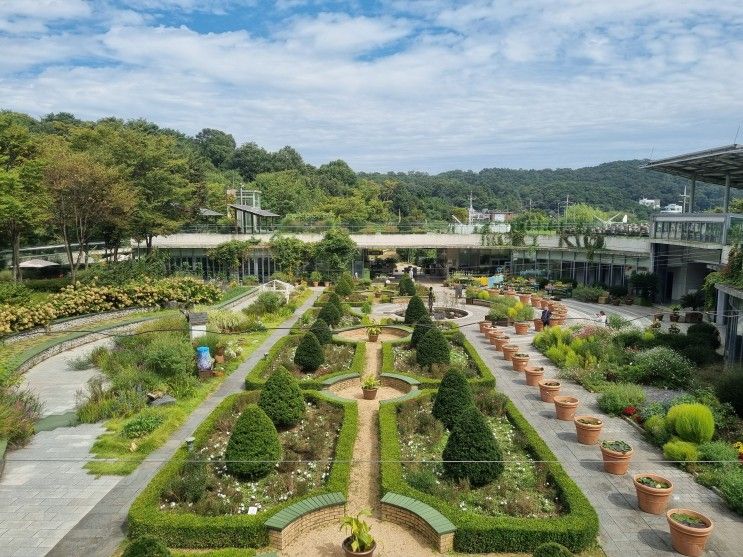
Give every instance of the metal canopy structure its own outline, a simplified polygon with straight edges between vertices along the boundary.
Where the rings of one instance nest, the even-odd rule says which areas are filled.
[[[223,214],[208,208],[199,208],[199,215],[202,217],[220,217],[224,216]]]
[[[234,209],[252,214],[261,217],[278,217],[281,216],[270,211],[251,206],[245,205],[233,204],[229,206]]]
[[[690,153],[658,160],[645,164],[641,168],[663,172],[688,178],[693,180],[738,188],[743,188],[743,145],[734,144],[727,146]]]
[[[32,259],[21,262],[19,265],[20,268],[27,269],[39,269],[43,268],[59,266],[59,264],[51,261],[40,259]]]

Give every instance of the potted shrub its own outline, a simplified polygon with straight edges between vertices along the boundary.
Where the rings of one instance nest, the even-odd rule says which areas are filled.
[[[538,384],[540,391],[540,399],[544,402],[552,403],[555,395],[559,393],[561,385],[560,381],[554,380],[543,380],[538,382]]]
[[[633,482],[635,486],[639,508],[645,512],[659,515],[664,513],[666,509],[667,503],[673,491],[673,485],[671,481],[663,477],[653,474],[636,474],[633,478]]]
[[[344,516],[341,521],[341,529],[346,528],[350,531],[350,535],[342,542],[342,546],[345,553],[346,557],[371,557],[376,549],[376,543],[370,532],[370,525],[365,521],[361,519],[361,516],[367,516],[371,513],[367,511],[362,511],[355,516]]]
[[[313,286],[317,287],[322,278],[322,276],[320,272],[316,271],[312,271],[310,274],[310,280]]]
[[[512,364],[513,369],[518,372],[524,372],[529,360],[529,354],[520,352],[516,352],[511,358]]]
[[[381,328],[380,327],[375,325],[376,326],[372,326],[368,327],[367,331],[368,337],[369,342],[377,342],[378,339],[381,332]]]
[[[678,323],[680,319],[680,312],[681,308],[679,305],[675,305],[671,307],[672,311],[672,312],[669,316],[670,321],[674,323]]]
[[[528,333],[530,323],[534,318],[534,308],[530,305],[525,305],[519,302],[517,304],[508,309],[508,315],[514,322],[516,334],[523,335]]]
[[[362,386],[363,398],[366,400],[372,400],[376,398],[377,394],[380,384],[379,380],[373,375],[369,374],[364,377],[362,381]]]
[[[501,336],[494,336],[490,337],[491,344],[493,344],[498,351],[502,351],[504,346],[507,345],[510,339],[507,335],[501,334]]]
[[[609,473],[617,475],[622,475],[626,473],[631,459],[633,455],[633,450],[631,446],[624,441],[620,440],[610,441],[606,440],[601,443],[600,448],[602,454],[604,470]]]
[[[577,441],[582,444],[588,445],[592,445],[597,443],[603,427],[603,422],[601,419],[591,416],[578,416],[574,418],[574,424],[576,429]]]
[[[528,365],[524,368],[526,379],[526,384],[530,386],[538,386],[538,383],[542,380],[544,373],[544,368],[541,366],[528,366]]]
[[[544,323],[542,322],[541,317],[540,317],[533,319],[533,320],[535,332],[539,332],[543,331],[544,327]]]
[[[520,346],[513,344],[505,344],[502,348],[503,355],[506,361],[512,361],[512,357],[518,352]]]
[[[573,420],[579,403],[578,397],[570,396],[553,396],[553,400],[556,412],[556,417],[558,420],[569,421]]]
[[[675,508],[667,511],[666,515],[670,530],[672,546],[678,552],[686,556],[697,557],[703,553],[706,542],[710,535],[713,528],[713,524],[712,520],[698,512],[689,509],[681,508]]]

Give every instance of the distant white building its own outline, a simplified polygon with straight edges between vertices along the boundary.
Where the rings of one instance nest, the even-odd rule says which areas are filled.
[[[660,211],[663,213],[682,213],[683,209],[682,205],[672,203],[667,205]]]
[[[639,200],[639,204],[646,207],[653,209],[660,209],[661,205],[660,204],[660,199],[655,199],[643,198]]]

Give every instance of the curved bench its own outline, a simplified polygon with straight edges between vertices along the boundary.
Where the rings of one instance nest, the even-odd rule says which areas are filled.
[[[421,533],[432,542],[439,552],[445,553],[453,550],[453,541],[456,528],[452,522],[432,507],[413,498],[391,492],[387,492],[381,500],[382,518],[399,525],[406,526]]]
[[[336,375],[332,377],[326,379],[322,381],[323,389],[328,389],[329,387],[338,385],[341,389],[347,386],[351,386],[354,382],[358,382],[361,376],[357,373],[348,373],[346,374]],[[349,385],[341,385],[346,382],[349,382]]]
[[[380,376],[382,385],[391,387],[406,393],[418,389],[420,383],[418,380],[404,374],[392,373],[382,373]]]
[[[331,523],[338,524],[345,512],[346,497],[341,493],[336,491],[335,493],[323,494],[301,500],[285,508],[266,520],[265,525],[268,530],[270,545],[280,550],[291,543],[306,531]]]

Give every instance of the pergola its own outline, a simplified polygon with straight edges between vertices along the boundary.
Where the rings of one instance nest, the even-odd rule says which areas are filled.
[[[743,145],[734,144],[726,146],[690,153],[653,161],[642,166],[642,168],[684,177],[691,180],[691,189],[689,199],[689,212],[693,212],[695,200],[695,187],[697,181],[725,186],[724,199],[724,213],[729,211],[730,193],[730,188],[743,188]]]

